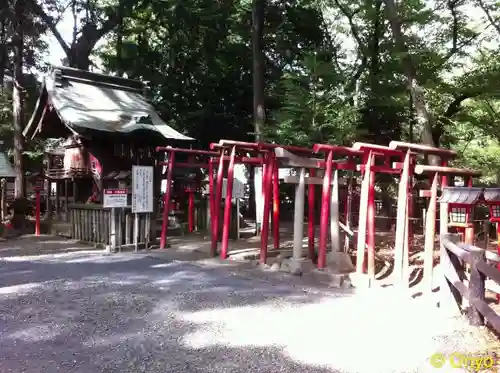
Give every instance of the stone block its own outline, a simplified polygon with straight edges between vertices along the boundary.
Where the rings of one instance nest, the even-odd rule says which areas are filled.
[[[300,276],[304,273],[309,272],[314,269],[314,265],[309,259],[305,258],[296,259],[294,258],[290,258],[288,259],[284,259],[281,266],[281,271],[290,273],[294,275]]]
[[[269,270],[274,271],[280,271],[281,267],[281,266],[279,262],[275,262],[270,266]]]
[[[329,252],[327,255],[327,265],[328,269],[336,273],[350,273],[356,270],[352,262],[351,258],[348,253],[342,252]]]
[[[347,289],[352,287],[350,279],[348,274],[334,273],[328,271],[315,269],[314,273],[314,277],[321,283],[329,287],[336,288],[340,288]]]

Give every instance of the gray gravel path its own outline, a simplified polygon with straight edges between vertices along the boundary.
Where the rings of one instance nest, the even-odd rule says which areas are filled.
[[[352,296],[342,294],[305,292],[287,284],[275,284],[232,274],[222,268],[211,268],[137,255],[69,252],[63,254],[34,257],[7,257],[0,260],[0,372],[30,373],[75,372],[81,373],[108,372],[188,373],[205,372],[299,373],[354,372],[429,372],[433,370],[426,362],[433,352],[454,351],[465,348],[454,344],[450,351],[450,338],[465,335],[463,324],[438,318],[432,311],[411,303],[395,302],[390,294],[374,292]]]

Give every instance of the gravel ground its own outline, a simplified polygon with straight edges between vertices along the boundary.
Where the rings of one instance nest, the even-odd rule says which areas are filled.
[[[128,254],[107,255],[101,252],[70,252],[37,256],[5,256],[0,262],[0,372],[30,373],[75,372],[81,373],[110,372],[186,373],[205,372],[300,373],[353,372],[430,372],[434,370],[428,363],[429,357],[436,352],[447,354],[483,351],[481,333],[469,329],[461,320],[445,320],[435,311],[415,301],[395,301],[399,298],[385,289],[353,295],[321,291],[313,293],[304,291],[283,282],[277,283],[238,276],[223,268],[213,268],[140,255]],[[444,367],[441,371],[462,371]]]

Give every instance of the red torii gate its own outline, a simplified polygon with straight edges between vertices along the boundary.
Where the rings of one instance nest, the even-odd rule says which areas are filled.
[[[420,154],[426,156],[433,156],[438,157],[441,167],[447,167],[449,160],[457,156],[456,151],[449,149],[443,149],[421,144],[417,144],[398,141],[391,141],[389,148],[406,152],[405,163],[407,158],[410,169],[408,171],[408,178],[413,172],[418,173],[415,167],[421,167],[416,165],[415,155]],[[436,213],[438,173],[433,173],[430,178],[431,184],[431,190],[427,191],[421,191],[421,197],[430,197],[429,208],[426,218],[426,236],[424,246],[425,256],[432,256],[434,241]],[[408,287],[409,275],[409,252],[400,248],[408,245],[407,240],[408,233],[399,231],[396,236],[397,243],[394,268],[395,280],[403,286]],[[448,185],[447,173],[443,173],[441,180],[441,188]],[[403,213],[403,209],[408,209],[411,205],[406,207],[398,205],[398,219]],[[401,184],[409,182],[409,179],[401,181],[398,199],[403,198]],[[404,164],[396,164],[395,168],[405,167]],[[424,266],[424,272],[429,272],[429,268]],[[432,238],[427,232],[427,230],[432,231]],[[430,270],[432,273],[432,266]]]
[[[352,148],[359,151],[363,152],[363,161],[359,168],[363,176],[361,190],[358,230],[357,245],[357,253],[356,272],[359,277],[363,273],[366,267],[369,281],[373,281],[375,277],[375,172],[384,173],[398,174],[402,171],[394,168],[390,161],[391,157],[396,157],[401,160],[404,156],[403,152],[384,146],[358,142],[353,144]],[[375,165],[375,157],[384,157],[385,162],[383,166],[379,166]],[[404,219],[400,220],[398,215],[396,229],[400,228],[402,220],[406,226],[408,224]],[[408,189],[408,185],[401,183],[400,188]],[[364,264],[365,252],[367,252],[367,265]],[[398,206],[402,202],[398,200]]]
[[[264,160],[259,157],[236,157],[237,150],[248,152],[255,152],[259,153],[259,149],[258,144],[252,143],[227,140],[220,140],[219,144],[215,143],[210,144],[210,148],[219,150],[218,157],[218,161],[217,176],[215,184],[215,193],[213,193],[213,186],[210,192],[214,197],[213,208],[211,212],[212,218],[212,233],[211,250],[212,256],[215,256],[217,251],[217,244],[219,232],[219,222],[220,206],[222,199],[222,192],[224,169],[224,162],[228,160],[228,168],[225,200],[224,213],[223,217],[224,219],[222,230],[222,239],[220,255],[221,259],[227,259],[229,242],[229,233],[231,221],[231,204],[233,188],[234,174],[234,167],[236,163],[260,165],[264,165]],[[230,149],[229,156],[224,155],[226,151]]]
[[[164,207],[162,219],[162,226],[160,238],[160,248],[163,249],[166,247],[168,226],[168,218],[170,207],[172,180],[172,175],[174,167],[183,168],[193,168],[208,169],[209,181],[209,205],[210,213],[212,217],[212,256],[216,256],[218,230],[213,227],[218,227],[218,222],[213,220],[218,218],[215,207],[216,197],[213,191],[214,187],[213,168],[215,161],[220,163],[230,161],[230,157],[224,156],[220,157],[220,152],[214,151],[165,147],[157,147],[155,151],[167,153],[168,162],[159,162],[159,166],[167,166],[166,189],[164,196]],[[208,158],[208,160],[194,160],[186,162],[177,162],[175,155],[178,153],[187,154],[194,157],[201,157]],[[250,163],[257,164],[262,164],[260,159],[244,157],[235,157],[232,163],[241,163],[246,164]],[[218,208],[220,208],[220,196],[222,189],[222,173],[221,177]],[[215,238],[215,250],[213,243]],[[229,236],[229,226],[227,233]],[[190,221],[194,218],[191,216]]]
[[[356,170],[356,164],[352,162],[352,158],[360,156],[363,154],[361,151],[346,147],[323,144],[315,144],[313,147],[314,153],[324,153],[324,164],[325,170],[323,178],[321,210],[320,219],[320,232],[318,254],[317,269],[323,269],[326,265],[326,250],[329,226],[328,222],[330,218],[330,204],[332,184],[332,175],[335,168],[335,174],[340,170]],[[314,221],[309,227],[309,243],[314,242]],[[334,155],[344,156],[348,156],[348,161],[334,161]]]
[[[271,201],[274,201],[273,206],[273,245],[275,249],[279,249],[279,175],[278,173],[279,167],[273,150],[278,147],[300,154],[314,154],[311,149],[295,146],[283,146],[276,144],[243,142],[228,140],[220,140],[218,144],[211,144],[211,149],[220,149],[220,154],[216,185],[215,202],[213,214],[214,220],[212,242],[212,251],[216,250],[217,246],[219,212],[222,192],[222,181],[224,170],[223,158],[224,151],[229,151],[229,160],[226,193],[226,201],[230,201],[232,197],[232,189],[234,177],[234,167],[237,149],[240,151],[252,152],[257,154],[258,158],[241,158],[243,163],[249,163],[257,165],[262,165],[263,171],[262,190],[264,195],[264,204],[262,222],[260,258],[260,263],[265,264],[267,260],[267,251],[269,231],[269,221],[271,206]],[[220,256],[223,259],[227,258],[229,242],[229,227],[231,220],[230,211],[231,205],[226,202],[224,213],[223,235],[222,239]]]
[[[167,166],[166,188],[164,196],[164,208],[162,218],[162,225],[160,239],[160,249],[165,249],[167,241],[168,220],[170,205],[172,182],[172,176],[174,167],[185,168],[207,168],[211,171],[212,165],[211,161],[198,163],[196,162],[176,162],[175,157],[175,153],[182,153],[194,156],[201,156],[208,157],[217,156],[219,153],[204,150],[163,147],[157,147],[155,152],[163,152],[167,153],[168,161],[166,162],[158,162],[159,166]],[[209,179],[209,188],[212,189],[213,180]],[[212,206],[212,200],[210,200],[210,206]]]
[[[424,259],[424,276],[423,280],[424,286],[424,291],[428,292],[432,292],[432,282],[434,258],[433,257],[435,234],[435,226],[437,203],[438,176],[442,175],[442,182],[441,189],[447,186],[447,176],[452,175],[458,175],[466,177],[468,186],[472,188],[472,178],[480,176],[481,172],[465,169],[441,166],[423,165],[419,165],[415,167],[415,174],[425,174],[432,175],[432,183],[430,191],[424,191],[424,195],[430,194],[430,199],[428,208],[425,234]],[[440,234],[442,235],[448,232],[448,203],[441,203],[440,212]],[[472,227],[472,231],[466,229],[466,236],[469,240],[474,235]]]
[[[318,252],[318,257],[317,266],[320,270],[326,266],[326,251],[328,231],[329,227],[331,231],[332,247],[332,252],[336,254],[340,251],[340,223],[338,215],[338,170],[356,170],[356,163],[352,162],[352,158],[361,154],[349,148],[322,144],[317,144],[314,150],[318,153],[326,152],[327,161],[319,158],[299,156],[290,152],[283,148],[279,147],[275,149],[275,155],[278,160],[287,166],[300,168],[304,178],[303,183],[309,185],[309,201],[308,242],[309,259],[314,260],[315,256],[314,241],[314,186],[319,184],[323,185],[320,232],[320,246]],[[301,176],[290,176],[285,178],[285,182],[301,185]],[[348,160],[333,160],[333,153],[345,155],[349,155]],[[321,168],[325,170],[323,177],[321,178],[313,176],[316,170]],[[334,259],[337,264],[347,263],[340,256],[334,256]],[[297,220],[302,218],[303,213],[299,213],[297,209],[297,215],[294,219],[295,223],[301,225]],[[303,203],[301,198],[295,201],[296,206]],[[309,170],[309,177],[305,178],[305,169]],[[293,245],[298,246],[298,241]],[[330,224],[327,223],[330,218]]]

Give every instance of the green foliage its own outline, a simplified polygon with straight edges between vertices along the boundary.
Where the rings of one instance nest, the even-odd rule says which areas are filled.
[[[278,86],[278,90],[282,104],[280,109],[276,110],[273,117],[275,124],[266,128],[266,138],[280,143],[310,146],[316,143],[349,144],[360,134],[356,127],[359,114],[353,106],[346,105],[345,94],[340,88],[343,82],[342,77],[335,72],[331,61],[325,60],[324,56],[319,56],[315,53],[304,57],[296,71],[286,73],[282,76]]]
[[[406,64],[407,54],[396,47],[385,0],[322,0],[268,1],[266,5],[264,35],[266,124],[264,130],[265,141],[309,146],[317,142],[348,145],[357,139],[385,144],[392,140],[420,141],[426,128],[416,116],[409,92]],[[252,25],[252,0],[217,1],[205,0],[166,1],[96,0],[88,1],[44,0],[43,6],[54,22],[63,9],[73,6],[79,20],[74,38],[77,42],[94,23],[105,43],[93,53],[102,60],[106,72],[124,71],[127,77],[150,82],[153,102],[161,115],[169,124],[198,139],[201,147],[223,138],[247,140],[253,137],[253,95],[251,29]],[[458,164],[484,170],[486,183],[494,181],[500,167],[497,161],[500,141],[499,60],[500,13],[494,0],[429,2],[422,0],[397,1],[404,40],[414,66],[414,78],[423,91],[426,107],[429,112],[433,138],[438,145],[452,147],[460,152]],[[8,133],[8,111],[0,112],[0,133]],[[0,107],[10,107],[9,97],[0,95]]]

